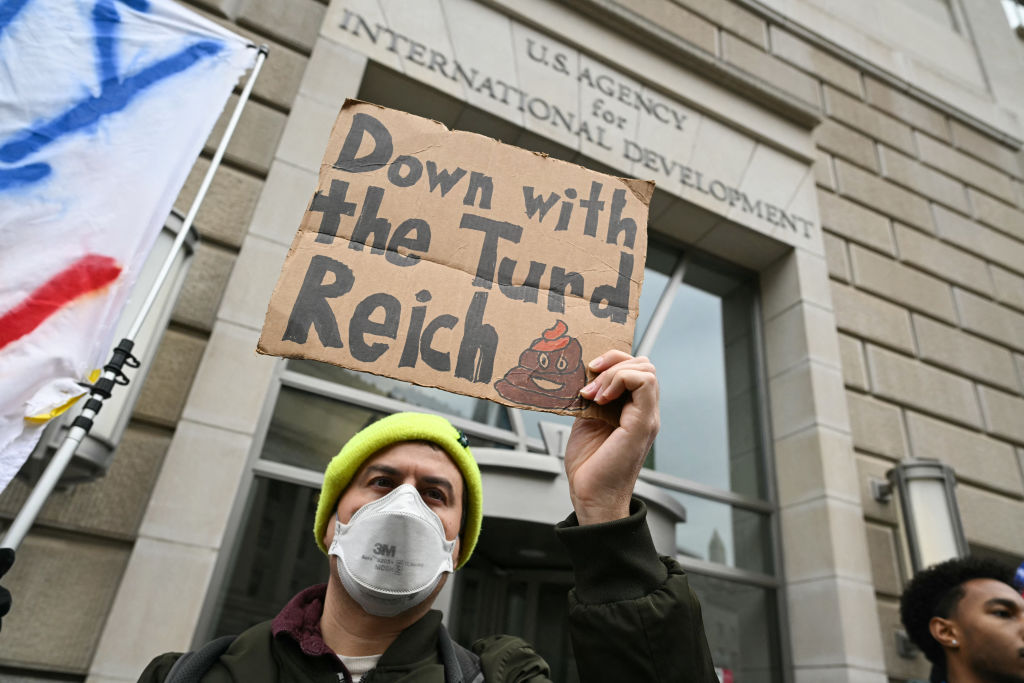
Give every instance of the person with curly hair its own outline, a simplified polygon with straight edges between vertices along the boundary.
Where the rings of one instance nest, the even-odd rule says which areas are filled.
[[[902,594],[900,608],[902,621],[910,638],[933,664],[930,680],[934,683],[1024,683],[1024,598],[1012,585],[1014,569],[997,562],[973,557],[948,560],[924,570],[913,577]]]

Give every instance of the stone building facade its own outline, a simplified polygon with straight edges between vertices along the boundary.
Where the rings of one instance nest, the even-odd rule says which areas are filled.
[[[410,407],[444,412],[469,434],[483,469],[488,500],[480,560],[446,590],[442,603],[457,636],[512,629],[543,643],[560,679],[575,680],[557,605],[568,581],[564,560],[544,530],[567,511],[564,480],[536,416],[317,365],[257,356],[254,351],[271,289],[315,182],[327,134],[345,97],[373,101],[619,175],[656,179],[648,269],[637,339],[660,367],[665,428],[637,491],[649,502],[659,548],[677,555],[695,578],[717,663],[738,681],[859,682],[927,678],[923,658],[899,655],[897,599],[909,572],[896,506],[875,501],[869,484],[906,456],[938,458],[956,469],[961,517],[972,551],[1018,561],[1024,553],[1024,157],[1024,41],[997,0],[569,0],[394,0],[193,0],[193,9],[270,48],[270,57],[196,223],[202,239],[110,469],[104,478],[54,494],[4,582],[17,600],[0,636],[0,679],[130,681],[157,652],[180,649],[262,618],[296,588],[324,578],[326,568],[308,536],[318,471],[344,439],[372,416]],[[30,488],[18,479],[0,497],[0,517],[13,519]],[[201,157],[178,201],[186,209],[209,162]]]

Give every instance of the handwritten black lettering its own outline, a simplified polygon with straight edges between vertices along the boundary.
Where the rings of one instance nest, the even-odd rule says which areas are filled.
[[[554,266],[552,270],[549,289],[547,307],[550,312],[563,313],[565,309],[564,299],[567,291],[573,296],[582,297],[584,290],[584,281],[581,273],[567,271],[559,266]]]
[[[508,222],[500,221],[477,215],[467,213],[462,216],[459,228],[483,232],[485,236],[481,249],[473,285],[489,289],[495,278],[495,270],[497,263],[497,252],[499,240],[505,240],[515,243],[519,243],[523,230],[521,226]]]
[[[630,249],[634,247],[635,238],[637,227],[635,220],[629,217],[623,218],[622,212],[626,205],[626,195],[624,189],[615,189],[613,193],[606,240],[607,244],[617,244],[619,233],[625,233],[623,246]]]
[[[397,187],[409,187],[415,184],[419,180],[422,175],[423,167],[421,162],[413,156],[405,155],[397,156],[389,166],[387,175],[390,182]]]
[[[547,268],[546,264],[535,261],[530,262],[527,276],[521,285],[513,285],[513,278],[515,269],[518,264],[515,260],[508,258],[503,258],[498,268],[498,283],[500,291],[509,299],[531,303],[537,303],[541,277]]]
[[[493,372],[493,364],[497,349],[498,335],[494,327],[483,322],[484,314],[488,296],[487,292],[476,292],[467,311],[464,326],[464,331],[458,354],[455,376],[476,383],[490,383]]]
[[[446,169],[439,169],[434,161],[426,161],[429,188],[432,193],[436,188],[440,188],[440,193],[443,198],[465,175],[467,171],[459,166],[452,172]]]
[[[557,202],[560,197],[556,192],[549,193],[547,199],[543,199],[543,195],[535,195],[535,188],[531,186],[523,186],[525,212],[528,219],[532,219],[539,212],[538,222],[543,222],[545,216],[552,206]]]
[[[342,348],[343,344],[338,330],[337,321],[327,300],[339,297],[350,291],[354,283],[354,276],[352,270],[344,264],[324,255],[313,255],[294,304],[282,339],[300,344],[306,344],[310,327],[314,327],[323,347]],[[329,274],[334,276],[332,282],[325,282]]]
[[[356,305],[349,322],[349,351],[355,359],[364,362],[374,362],[390,348],[386,342],[367,344],[366,335],[376,335],[395,340],[397,335],[401,310],[401,304],[397,298],[387,293],[376,293],[365,298]],[[370,318],[378,308],[384,311],[384,321],[376,322]]]
[[[329,191],[327,195],[317,190],[310,204],[310,211],[322,213],[318,234],[315,238],[317,242],[331,244],[340,226],[340,219],[342,215],[353,216],[356,207],[355,203],[345,201],[349,185],[346,181],[332,179]]]
[[[476,205],[482,209],[490,209],[493,192],[493,180],[490,176],[474,171],[471,174],[469,184],[463,203],[467,206],[473,206],[477,199],[477,195],[479,195],[479,201]]]
[[[607,318],[611,321],[620,324],[625,324],[627,320],[631,279],[633,267],[633,254],[621,251],[619,263],[617,280],[615,285],[602,285],[595,288],[590,300],[590,311],[596,318]]]
[[[592,180],[589,197],[587,200],[580,199],[580,206],[586,210],[586,216],[584,230],[584,234],[588,236],[596,236],[599,214],[604,208],[606,202],[598,200],[602,189],[602,184]]]
[[[334,167],[344,171],[358,173],[376,170],[387,164],[393,154],[393,146],[391,134],[379,120],[367,114],[357,113],[353,118],[352,125],[345,139]],[[363,138],[367,133],[373,142],[373,148],[366,154],[361,157],[357,157]]]

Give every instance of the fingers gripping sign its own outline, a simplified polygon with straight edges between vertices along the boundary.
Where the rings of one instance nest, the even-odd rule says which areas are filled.
[[[575,422],[566,448],[565,465],[573,505],[581,525],[610,521],[628,516],[631,495],[641,467],[659,429],[659,390],[654,366],[647,357],[634,357],[624,352],[612,350],[589,362],[589,368],[598,376],[580,392],[583,397],[602,405],[622,398],[623,404],[617,427],[596,419],[578,418]]]

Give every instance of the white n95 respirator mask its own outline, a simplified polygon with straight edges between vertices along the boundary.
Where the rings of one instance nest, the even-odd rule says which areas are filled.
[[[409,484],[403,484],[379,499],[365,505],[354,513],[347,525],[336,518],[335,535],[327,553],[335,557],[338,575],[348,594],[370,614],[387,617],[394,616],[421,603],[434,591],[444,572],[453,572],[452,552],[456,539],[447,540],[440,518],[425,504],[416,488]]]

